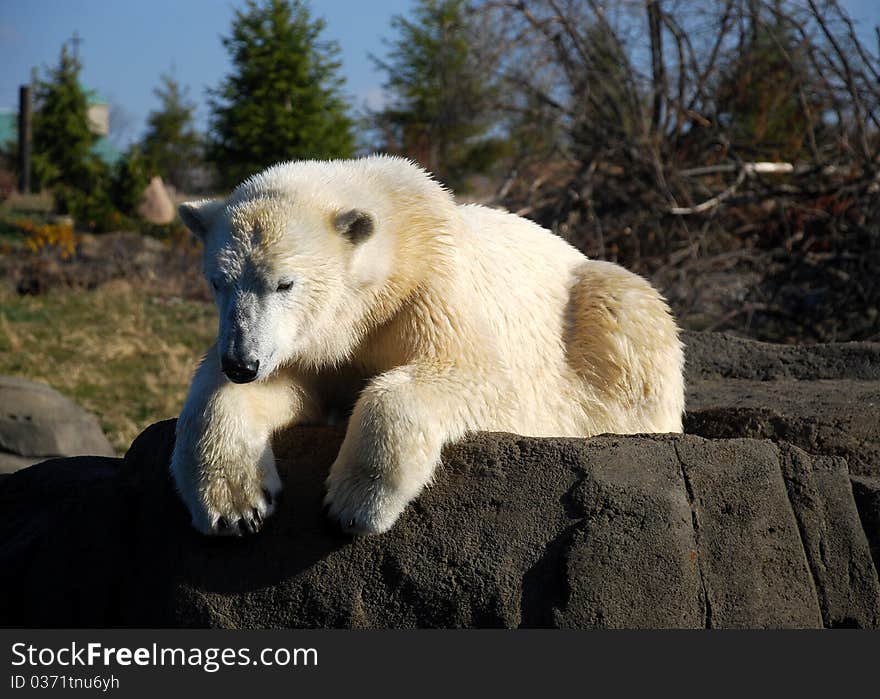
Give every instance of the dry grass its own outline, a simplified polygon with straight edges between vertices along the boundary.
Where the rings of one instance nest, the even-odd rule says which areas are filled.
[[[43,296],[19,296],[3,285],[0,289],[0,374],[17,375],[47,383],[98,415],[113,446],[122,453],[141,430],[154,421],[178,415],[193,372],[201,355],[210,344],[216,332],[215,310],[211,304],[152,296],[133,288],[126,282],[114,281],[91,291],[53,291]]]

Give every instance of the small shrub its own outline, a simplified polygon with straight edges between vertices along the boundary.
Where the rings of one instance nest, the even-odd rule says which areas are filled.
[[[165,241],[169,241],[172,246],[179,247],[184,247],[189,248],[195,246],[195,238],[180,220],[175,220],[167,224],[158,224],[143,220],[138,220],[137,231],[143,235]]]
[[[72,226],[68,223],[58,223],[38,224],[29,219],[22,219],[14,223],[16,228],[25,235],[24,244],[27,250],[36,255],[55,254],[62,260],[69,260],[75,253],[78,240]]]
[[[82,190],[64,186],[60,186],[55,189],[55,199],[58,212],[71,215],[75,220],[78,227],[94,233],[103,233],[133,227],[129,218],[119,211],[104,188],[95,187],[88,190]]]

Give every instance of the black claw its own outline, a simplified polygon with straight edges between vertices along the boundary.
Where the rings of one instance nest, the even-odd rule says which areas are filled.
[[[262,526],[263,522],[263,515],[255,508],[252,512],[252,520],[258,530]]]
[[[236,528],[235,535],[240,536],[244,535],[248,533],[247,529],[248,527],[246,520],[243,518],[236,521]]]
[[[220,517],[217,522],[217,526],[220,531],[225,530],[229,528],[229,520],[225,517]]]
[[[265,501],[266,499],[267,506],[271,506],[272,505],[274,500],[273,496],[268,490],[264,489],[262,490],[263,494]]]

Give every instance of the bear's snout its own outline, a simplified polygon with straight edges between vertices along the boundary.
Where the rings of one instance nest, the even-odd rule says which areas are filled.
[[[227,354],[223,356],[221,361],[223,373],[232,381],[239,384],[251,382],[256,379],[259,368],[259,360],[253,359],[240,359]]]

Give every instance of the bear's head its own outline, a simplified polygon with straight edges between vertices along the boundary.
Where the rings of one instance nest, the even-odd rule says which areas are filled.
[[[213,290],[219,313],[217,349],[224,372],[230,380],[243,383],[267,377],[283,365],[293,363],[314,367],[341,362],[360,340],[391,277],[391,268],[395,253],[395,238],[382,221],[390,205],[383,197],[349,178],[328,178],[327,168],[304,163],[290,163],[273,167],[240,185],[227,200],[205,200],[181,204],[178,211],[182,220],[204,243],[204,273]]]

